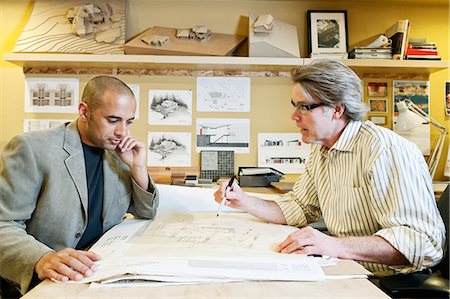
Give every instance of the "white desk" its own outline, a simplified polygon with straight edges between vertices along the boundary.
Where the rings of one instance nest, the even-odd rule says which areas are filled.
[[[337,298],[390,298],[368,280],[360,278],[358,279],[348,279],[330,280],[315,282],[289,282],[274,281],[240,282],[227,283],[154,287],[114,288],[91,288],[86,284],[68,284],[56,283],[46,280],[26,294],[23,298],[148,298],[272,298],[299,298],[303,297],[314,298],[332,297]],[[177,211],[192,212],[216,210],[218,205],[213,202],[212,196],[213,190],[195,190],[190,188],[186,189],[179,187],[175,188],[176,192],[171,192],[170,198],[163,194],[167,191],[168,186],[161,186],[160,213],[171,211]],[[336,266],[323,268],[326,275],[333,275],[338,274],[342,275],[355,273],[355,267],[360,267],[355,261],[339,261]],[[191,198],[185,195],[191,192],[197,195]]]

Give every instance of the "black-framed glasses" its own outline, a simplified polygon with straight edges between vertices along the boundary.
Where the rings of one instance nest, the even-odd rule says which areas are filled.
[[[295,102],[295,101],[291,99],[291,103],[293,107],[301,111],[302,112],[310,111],[318,107],[325,105],[324,103],[320,103],[310,104],[309,105],[298,102]]]

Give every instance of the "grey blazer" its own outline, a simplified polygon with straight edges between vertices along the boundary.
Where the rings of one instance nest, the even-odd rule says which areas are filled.
[[[68,247],[75,248],[87,225],[88,196],[84,157],[80,138],[75,121],[50,130],[29,132],[15,137],[6,145],[0,157],[0,276],[8,280],[24,293],[28,290],[34,271],[34,266],[43,254],[52,250],[56,251]],[[132,178],[128,166],[122,162],[114,152],[105,150],[103,163],[104,175],[103,228],[104,232],[120,222],[126,212],[132,213],[137,217],[150,219],[155,216],[158,205],[158,192],[151,180],[149,191],[141,189]]]

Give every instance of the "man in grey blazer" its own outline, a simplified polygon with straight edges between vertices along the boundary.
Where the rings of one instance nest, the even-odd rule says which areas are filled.
[[[155,216],[158,205],[158,191],[149,176],[146,165],[146,146],[129,135],[129,128],[135,116],[136,101],[132,91],[119,79],[107,76],[99,76],[90,80],[85,87],[78,109],[79,119],[50,130],[30,132],[16,136],[6,145],[0,157],[0,274],[3,290],[7,284],[16,288],[23,294],[38,281],[49,278],[57,281],[78,280],[91,275],[96,270],[94,262],[102,257],[85,250],[103,233],[120,222],[127,211],[138,217],[150,219]]]

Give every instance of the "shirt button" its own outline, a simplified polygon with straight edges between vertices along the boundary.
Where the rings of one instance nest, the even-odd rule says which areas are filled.
[[[75,236],[76,238],[80,238],[81,236],[81,232],[76,232]]]

